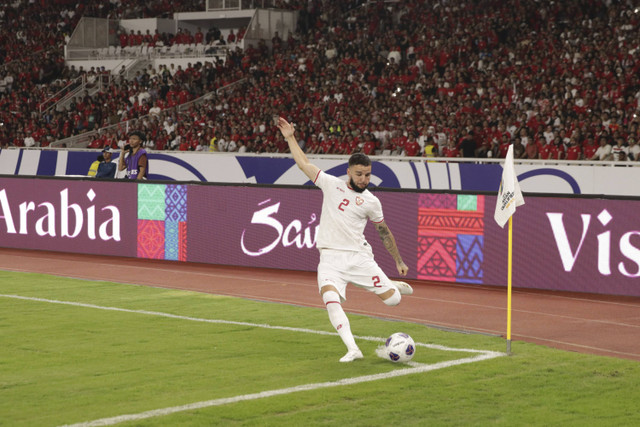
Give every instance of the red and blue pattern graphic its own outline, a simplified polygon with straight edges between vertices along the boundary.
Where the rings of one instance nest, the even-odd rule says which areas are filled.
[[[165,259],[165,225],[164,221],[152,220],[146,220],[138,219],[138,238],[137,255],[139,258],[160,259]]]
[[[137,255],[141,258],[175,260],[186,261],[187,257],[187,186],[183,185],[148,184],[138,184],[138,238]]]
[[[468,195],[433,194],[420,194],[418,204],[418,246],[417,279],[451,282],[482,283],[483,275],[484,221],[484,196]]]

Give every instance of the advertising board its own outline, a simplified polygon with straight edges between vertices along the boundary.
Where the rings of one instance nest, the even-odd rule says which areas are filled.
[[[314,271],[318,261],[316,235],[320,220],[322,193],[317,188],[246,185],[178,184],[31,178],[0,178],[0,246],[5,247],[110,255],[215,264]],[[515,287],[622,295],[640,296],[640,200],[567,197],[545,197],[525,195],[525,205],[518,208],[513,218],[513,283]],[[394,235],[405,262],[410,268],[408,278],[443,282],[503,286],[507,283],[507,231],[496,224],[493,217],[496,200],[494,195],[374,189],[373,193],[381,199],[386,221]],[[398,277],[394,261],[384,248],[373,226],[368,224],[365,234],[381,267],[391,277]]]

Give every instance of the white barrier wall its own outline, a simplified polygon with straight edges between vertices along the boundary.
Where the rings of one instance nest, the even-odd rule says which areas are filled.
[[[270,184],[281,185],[301,185],[310,183],[288,155],[236,155],[227,153],[161,152],[149,152],[149,171],[151,180]],[[502,165],[500,160],[483,161],[447,161],[412,159],[397,157],[373,157],[374,164],[373,169],[372,185],[388,188],[442,190],[456,190],[476,192],[497,192],[502,174]],[[526,163],[516,163],[516,172],[524,193],[581,194],[615,196],[640,196],[640,164],[625,167],[609,162],[597,164],[579,164],[564,162],[530,161]],[[94,151],[8,149],[0,151],[0,174],[31,176],[69,176],[86,175],[91,164],[100,152]],[[348,156],[310,156],[319,167],[335,175],[346,175]]]

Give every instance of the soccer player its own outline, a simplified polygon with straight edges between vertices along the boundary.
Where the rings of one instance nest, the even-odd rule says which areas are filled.
[[[346,298],[346,285],[350,283],[374,293],[387,305],[394,306],[400,302],[401,295],[409,295],[413,293],[412,287],[403,282],[391,281],[374,260],[372,251],[363,234],[368,219],[374,223],[385,247],[395,261],[398,273],[404,277],[409,269],[402,259],[393,236],[384,220],[381,204],[378,198],[367,190],[371,175],[371,161],[366,155],[359,153],[350,156],[347,172],[348,182],[327,174],[311,163],[299,146],[294,135],[294,126],[281,117],[278,121],[278,127],[287,142],[296,164],[308,178],[323,191],[323,201],[319,227],[316,240],[320,255],[317,280],[320,292],[327,309],[330,321],[347,348],[347,352],[339,362],[350,362],[364,357],[357,345],[351,331],[349,321],[341,304]]]

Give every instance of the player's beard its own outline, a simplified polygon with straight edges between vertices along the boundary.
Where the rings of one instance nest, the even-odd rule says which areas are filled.
[[[365,188],[361,188],[356,185],[352,178],[350,178],[350,188],[359,193],[363,193],[366,189],[366,186]]]

